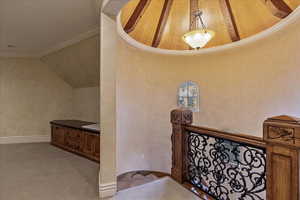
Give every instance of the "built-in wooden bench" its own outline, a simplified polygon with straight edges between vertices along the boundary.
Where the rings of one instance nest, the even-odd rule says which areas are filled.
[[[84,128],[82,126],[90,125],[94,123],[77,120],[55,120],[50,122],[51,126],[51,144],[55,146],[76,154],[80,155],[94,161],[99,162],[100,160],[100,131]]]

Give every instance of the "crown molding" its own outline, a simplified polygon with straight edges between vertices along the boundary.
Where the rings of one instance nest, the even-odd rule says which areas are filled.
[[[58,44],[47,49],[42,51],[41,52],[38,56],[38,57],[42,57],[60,50],[72,45],[73,45],[80,42],[81,41],[89,38],[99,34],[100,32],[100,31],[99,27],[97,27],[84,33],[80,34],[77,36],[71,39]]]
[[[32,51],[28,50],[14,50],[0,49],[0,57],[11,58],[40,58],[47,55],[60,50],[67,47],[75,44],[79,42],[99,34],[100,32],[99,26],[88,31],[78,35],[75,37],[71,39],[57,44],[49,48],[45,49]]]
[[[96,2],[96,11],[99,17],[101,14],[102,4],[103,2],[102,1],[104,0],[95,0]]]

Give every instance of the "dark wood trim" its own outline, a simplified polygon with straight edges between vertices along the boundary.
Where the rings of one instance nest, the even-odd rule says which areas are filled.
[[[190,31],[195,29],[196,27],[195,18],[194,14],[198,9],[198,0],[190,0],[190,28],[189,26],[190,30]]]
[[[190,21],[189,30],[191,31],[195,29],[196,29],[196,24],[194,12],[195,14],[196,10],[197,12],[199,7],[198,4],[199,3],[198,0],[190,0],[190,11],[189,9],[190,15]],[[189,50],[193,50],[193,48],[189,46]]]
[[[164,32],[168,17],[169,17],[170,11],[172,6],[173,0],[165,0],[162,11],[160,17],[158,25],[156,29],[156,30],[152,43],[152,47],[158,47],[162,37],[163,33]]]
[[[270,0],[274,6],[279,10],[277,11],[281,11],[280,12],[279,14],[278,12],[276,16],[282,18],[284,18],[290,14],[293,10],[282,0]]]
[[[299,163],[300,161],[300,120],[289,116],[280,116],[269,118],[263,123],[263,138],[241,134],[234,134],[203,127],[192,126],[193,119],[192,112],[188,110],[182,110],[178,109],[171,112],[172,134],[172,167],[171,174],[172,178],[189,189],[201,195],[201,191],[197,190],[191,183],[187,183],[187,146],[187,136],[191,131],[192,133],[206,135],[212,137],[226,139],[258,148],[263,148],[266,153],[266,195],[268,200],[284,200],[282,199],[296,200],[300,200],[300,179]]]
[[[260,0],[263,1],[263,2],[273,15],[279,18],[284,18],[290,14],[293,10],[290,8],[288,4],[286,4],[284,0]]]
[[[267,199],[278,200],[285,199],[296,200],[300,200],[299,176],[299,165],[300,157],[299,159],[300,139],[300,122],[297,118],[289,116],[275,116],[277,117],[268,118],[264,123],[263,129],[264,135],[264,139],[267,143]]]
[[[101,134],[88,131],[75,128],[71,128],[64,126],[53,124],[51,124],[51,144],[55,146],[65,150],[84,157],[97,162],[98,164],[100,161],[100,135]]]
[[[279,145],[280,146],[269,144],[267,148],[267,199],[278,200],[285,199],[294,200],[298,200],[299,198],[299,154],[298,150],[292,149]],[[280,172],[280,176],[278,175]]]
[[[78,120],[54,120],[49,123],[52,125],[54,125],[66,127],[80,130],[85,131],[94,132],[92,133],[100,134],[100,131],[91,129],[84,128],[83,126],[97,124],[94,122],[89,122]]]
[[[171,113],[172,133],[171,139],[172,141],[172,164],[171,175],[173,179],[174,179],[181,184],[185,182],[186,176],[186,161],[187,157],[186,152],[186,141],[187,133],[185,129],[184,130],[184,125],[188,125],[192,124],[193,120],[193,116],[192,111],[188,110],[184,110],[178,109],[177,110],[173,110]]]
[[[241,40],[240,39],[240,37],[237,26],[233,13],[231,5],[229,0],[220,0],[221,9],[224,17],[224,20],[226,24],[230,37],[233,42]]]
[[[136,26],[138,22],[141,18],[145,11],[149,5],[151,0],[140,0],[133,13],[126,24],[124,28],[124,31],[127,33],[129,33],[133,31]]]
[[[91,158],[93,157],[88,157],[79,152],[71,150],[69,150],[71,149],[60,145],[58,145],[56,144],[51,142],[50,144],[65,151],[75,154],[81,157],[83,157],[91,161],[98,163],[99,163],[101,162],[97,159]]]
[[[271,1],[275,7],[282,11],[287,13],[290,14],[293,10],[282,0],[271,0]]]
[[[266,148],[266,143],[262,138],[249,135],[241,134],[235,134],[222,131],[214,129],[203,127],[194,126],[190,125],[186,125],[184,126],[185,130],[186,130],[190,132],[208,135],[214,137],[221,138],[234,141],[236,142],[243,143],[251,145],[258,147]]]

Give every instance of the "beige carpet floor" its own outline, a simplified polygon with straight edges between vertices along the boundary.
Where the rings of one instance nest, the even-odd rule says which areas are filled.
[[[52,146],[47,143],[37,143],[33,144],[18,144],[0,145],[0,200],[98,200],[98,182],[99,164],[81,157]],[[146,171],[140,171],[138,172],[130,172],[118,177],[118,188],[122,195],[117,196],[117,200],[121,200],[124,194],[124,200],[144,200],[148,199],[150,194],[152,190],[148,193],[148,188],[145,189],[145,196],[143,191],[138,189],[138,194],[144,197],[140,199],[132,199],[132,195],[137,195],[134,191],[127,195],[127,188],[131,188],[155,181],[166,175],[166,174],[148,172]],[[155,197],[158,195],[151,194]]]
[[[200,200],[200,198],[189,191],[169,177],[165,177],[148,183],[120,191],[116,194],[115,200]]]
[[[46,143],[38,143],[34,144],[18,144],[0,145],[0,199],[3,200],[94,200],[98,199],[98,176],[99,164],[78,156],[59,149]]]

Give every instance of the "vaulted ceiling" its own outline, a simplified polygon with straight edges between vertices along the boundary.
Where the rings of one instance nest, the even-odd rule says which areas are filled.
[[[22,54],[30,54],[39,53],[57,45],[87,32],[89,32],[99,27],[99,19],[97,11],[100,7],[96,4],[102,1],[100,0],[22,0],[0,0],[0,54],[12,52]]]
[[[41,58],[41,60],[48,65],[49,69],[56,73],[56,74],[70,85],[75,88],[92,87],[99,86],[100,74],[99,62],[100,48],[99,49],[100,41],[99,36],[95,36],[60,50],[47,55]]]
[[[178,50],[186,50],[191,49],[182,40],[183,34],[193,29],[194,13],[198,8],[203,11],[203,18],[204,22],[208,28],[214,30],[216,34],[214,38],[207,44],[206,48],[222,45],[241,40],[258,33],[269,28],[290,14],[300,4],[300,0],[132,0],[122,9],[121,18],[121,23],[126,33],[133,38],[138,41],[149,46],[165,49]]]

